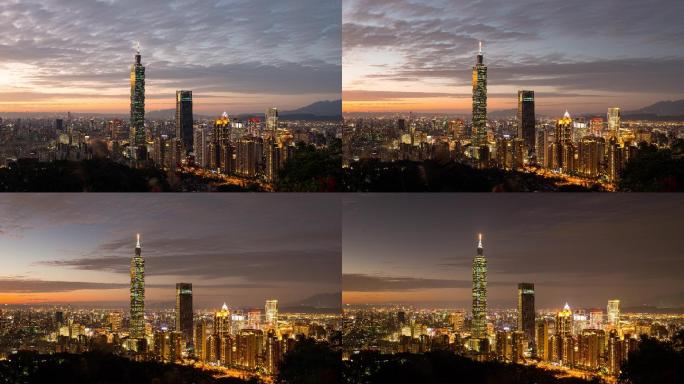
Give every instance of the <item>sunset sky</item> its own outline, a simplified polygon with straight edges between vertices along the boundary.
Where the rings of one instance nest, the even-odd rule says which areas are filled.
[[[268,107],[277,106],[284,110],[297,108],[321,100],[340,99],[341,65],[341,8],[339,2],[312,0],[194,0],[178,1],[156,0],[9,0],[0,2],[0,112],[128,112],[130,99],[130,66],[134,59],[134,44],[139,40],[147,77],[146,106],[147,111],[174,108],[175,89],[193,90],[195,112],[206,114],[262,112]]]
[[[684,215],[684,201],[677,195],[584,195],[519,194],[515,195],[469,194],[393,194],[345,196],[343,220],[343,302],[350,304],[402,303],[428,307],[469,308],[471,304],[472,262],[476,252],[478,233],[483,233],[484,252],[488,263],[488,304],[493,307],[514,308],[516,303],[517,284],[521,282],[535,283],[537,308],[560,308],[566,301],[573,307],[605,307],[608,299],[619,298],[624,307],[645,305],[684,306],[684,280],[680,277],[684,266],[684,246],[681,241],[681,219]]]
[[[603,0],[551,1],[529,0],[512,1],[498,0],[344,0],[343,5],[343,105],[345,112],[401,111],[471,113],[471,73],[479,41],[484,41],[485,63],[488,67],[489,110],[516,108],[517,89],[535,90],[537,112],[559,117],[567,108],[572,113],[605,113],[608,106],[619,106],[626,110],[638,109],[658,101],[684,98],[684,25],[681,21],[684,3],[677,0]]]
[[[126,307],[129,299],[130,260],[134,253],[136,232],[141,233],[142,253],[146,263],[146,304],[173,306],[176,282],[193,283],[195,307],[216,308],[226,302],[232,307],[252,306],[261,307],[266,298],[276,298],[285,305],[319,294],[340,292],[341,245],[340,234],[341,216],[339,199],[330,196],[296,195],[156,195],[140,194],[98,195],[72,194],[42,195],[31,194],[0,196],[0,304],[41,303],[75,304]]]

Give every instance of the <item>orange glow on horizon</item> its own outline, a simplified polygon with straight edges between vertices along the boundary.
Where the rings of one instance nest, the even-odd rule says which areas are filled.
[[[384,100],[368,101],[364,101],[342,100],[343,113],[384,112],[438,112],[461,113],[470,113],[472,106],[472,102],[470,98],[423,98],[419,99],[413,98]],[[497,109],[515,108],[515,100],[499,99],[489,99],[488,108]]]
[[[460,291],[469,292],[469,288],[458,289],[454,288],[446,288],[442,289],[432,289],[409,291],[388,291],[368,292],[342,291],[342,304],[375,304],[392,303],[415,302],[431,302],[443,300],[449,300],[458,297],[457,293]],[[462,298],[467,299],[469,293],[465,293]]]
[[[20,293],[0,293],[0,304],[64,304],[78,302],[100,302],[123,301],[128,300],[128,288],[118,288],[116,289],[94,290],[85,290],[66,292],[42,292]]]

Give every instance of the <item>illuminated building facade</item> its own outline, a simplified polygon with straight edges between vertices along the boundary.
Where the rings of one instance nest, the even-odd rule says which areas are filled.
[[[619,311],[620,300],[614,299],[608,301],[607,308],[607,323],[617,330],[619,329],[620,309]]]
[[[571,172],[574,168],[573,160],[574,158],[574,147],[572,141],[572,134],[573,122],[567,109],[563,117],[556,122],[555,139],[555,149],[553,167],[567,173]]]
[[[487,68],[483,62],[482,44],[480,42],[476,65],[472,68],[472,146],[477,147],[487,144],[486,135],[487,109]]]
[[[278,117],[278,109],[274,107],[267,109],[265,116],[266,118],[265,124],[266,122],[266,130],[271,133],[271,138],[274,142],[277,141]]]
[[[278,300],[272,299],[270,300],[266,300],[265,305],[265,321],[269,326],[273,327],[277,327],[278,315]]]
[[[535,126],[535,106],[534,91],[528,90],[518,90],[517,131],[518,138],[523,140],[527,152],[535,150],[535,141],[536,137]]]
[[[139,46],[135,56],[135,63],[131,66],[130,79],[131,90],[130,111],[130,145],[133,148],[145,145],[146,137],[144,124],[145,114],[145,68],[141,63],[141,54],[140,56]]]
[[[608,108],[607,116],[607,120],[609,137],[615,139],[619,144],[620,140],[619,132],[620,128],[621,120],[620,108],[616,107]]]
[[[182,90],[176,90],[176,108],[175,123],[176,139],[180,140],[182,147],[181,155],[185,156],[189,152],[193,150],[193,112],[192,91]]]
[[[519,331],[523,332],[529,343],[534,344],[535,336],[535,298],[534,283],[518,283],[518,322],[517,326]]]
[[[134,256],[131,260],[130,273],[131,282],[130,287],[130,337],[134,339],[141,339],[145,337],[144,301],[145,297],[144,268],[144,260],[141,254],[141,249],[140,236],[138,233]]]
[[[176,314],[175,323],[176,331],[181,332],[184,341],[188,344],[193,342],[193,304],[192,283],[176,283]]]
[[[487,337],[487,320],[486,316],[487,304],[487,262],[483,253],[482,236],[480,233],[477,250],[477,253],[473,261],[472,272],[472,313],[473,317],[472,322],[471,337],[475,339],[482,339]]]

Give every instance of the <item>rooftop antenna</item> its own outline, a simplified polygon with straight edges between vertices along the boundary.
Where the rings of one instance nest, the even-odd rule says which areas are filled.
[[[139,248],[141,247],[140,240],[140,235],[138,232],[137,237],[137,242],[136,247]]]
[[[482,55],[482,41],[479,41],[479,50],[478,54],[481,55]]]
[[[479,236],[478,248],[483,248],[482,243],[482,234],[480,233],[478,234]]]

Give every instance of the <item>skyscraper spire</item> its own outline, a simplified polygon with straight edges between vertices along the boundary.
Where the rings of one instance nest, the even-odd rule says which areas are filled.
[[[130,337],[133,339],[141,339],[145,338],[144,300],[145,299],[144,266],[144,260],[141,254],[140,236],[137,233],[137,242],[131,262],[130,267],[130,312],[131,316],[130,325]]]
[[[479,341],[487,338],[487,321],[486,314],[487,292],[487,261],[483,254],[482,235],[479,233],[478,242],[477,253],[473,260],[472,271],[472,312],[473,316],[471,332],[471,337],[474,343],[473,348],[481,353]]]
[[[482,52],[482,41],[479,41],[479,49],[478,54],[480,55],[484,54]]]

